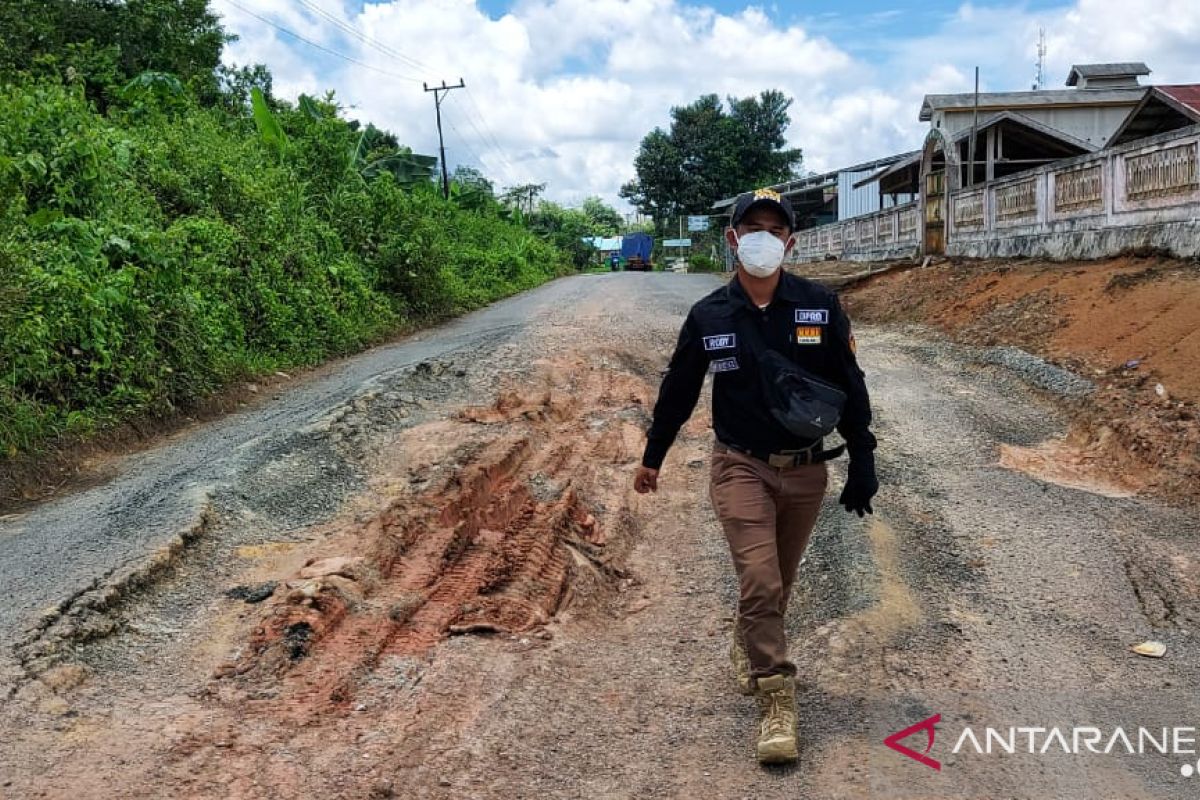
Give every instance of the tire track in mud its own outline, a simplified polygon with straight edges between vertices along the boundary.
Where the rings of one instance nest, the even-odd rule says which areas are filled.
[[[527,385],[500,393],[491,405],[464,409],[440,435],[469,444],[408,468],[425,490],[397,497],[380,512],[335,532],[329,554],[310,558],[298,574],[280,583],[243,646],[214,671],[210,691],[228,700],[266,699],[262,710],[301,720],[348,705],[383,657],[419,657],[448,635],[475,633],[527,633],[546,625],[571,598],[578,577],[603,586],[626,576],[598,519],[596,464],[625,464],[633,459],[643,433],[633,419],[640,418],[649,387],[631,372],[597,368],[579,359],[539,364],[531,385],[557,388],[531,392]],[[401,450],[429,435],[422,425],[407,432],[397,446]],[[629,533],[627,509],[609,516]]]

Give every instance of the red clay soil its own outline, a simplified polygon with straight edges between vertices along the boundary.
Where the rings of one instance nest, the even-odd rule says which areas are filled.
[[[1122,257],[1098,262],[1039,262],[962,261],[887,273],[870,279],[845,294],[847,307],[856,319],[873,322],[909,322],[934,326],[961,342],[978,345],[1016,345],[1096,382],[1098,391],[1078,405],[1072,443],[1098,461],[1113,461],[1124,473],[1133,468],[1148,489],[1180,501],[1200,497],[1200,427],[1197,410],[1200,391],[1200,263],[1153,257]]]
[[[453,467],[437,473],[421,466],[410,478],[421,489],[333,531],[322,555],[313,556],[264,603],[247,641],[214,671],[210,691],[228,702],[253,704],[250,698],[284,692],[290,702],[271,705],[272,713],[302,723],[354,703],[359,685],[385,659],[422,655],[448,635],[471,633],[529,633],[549,624],[572,589],[571,576],[585,570],[612,581],[625,576],[608,551],[607,536],[582,495],[583,459],[624,463],[633,451],[626,443],[641,431],[627,424],[609,429],[579,453],[581,398],[588,397],[595,411],[644,405],[647,388],[625,374],[603,377],[586,372],[590,380],[582,393],[569,396],[548,391],[503,391],[491,405],[466,409],[454,420],[410,431],[402,444],[407,452],[421,452],[423,440],[462,440],[449,433],[482,425],[498,434],[468,452],[437,457]],[[578,370],[575,364],[551,373]]]

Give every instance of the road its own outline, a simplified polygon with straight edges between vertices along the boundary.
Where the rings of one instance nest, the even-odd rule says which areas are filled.
[[[845,466],[839,462],[788,621],[800,674],[801,763],[792,768],[762,770],[752,761],[755,707],[734,692],[725,655],[734,589],[723,540],[707,502],[708,411],[705,399],[665,463],[658,495],[638,496],[629,487],[659,375],[689,304],[718,284],[712,276],[607,274],[561,280],[426,333],[329,366],[237,415],[188,431],[122,463],[115,480],[0,521],[1,639],[10,643],[0,730],[12,745],[0,753],[0,797],[615,797],[895,797],[1164,798],[1196,796],[1186,754],[952,751],[964,729],[1044,728],[1127,729],[1197,726],[1194,588],[1167,581],[1159,561],[1195,549],[1197,514],[1145,500],[1059,486],[999,465],[1000,447],[1031,448],[1065,430],[1063,412],[1002,368],[917,331],[863,327],[856,333],[877,416],[881,489],[874,517],[859,521],[832,504]],[[932,769],[883,745],[884,737],[940,713]],[[248,604],[225,591],[265,584],[275,592],[265,602]],[[1134,655],[1128,647],[1151,638],[1168,645],[1162,660]],[[905,743],[924,751],[923,733]]]

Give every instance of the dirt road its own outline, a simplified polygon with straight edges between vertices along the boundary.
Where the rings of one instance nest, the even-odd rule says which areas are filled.
[[[0,726],[0,798],[461,798],[890,797],[1167,798],[1196,796],[1195,755],[1100,753],[951,751],[963,728],[1055,727],[1092,726],[1111,731],[1197,725],[1197,514],[1156,504],[1059,463],[1045,444],[1065,428],[1052,396],[1029,389],[1011,359],[928,339],[910,330],[859,327],[857,340],[876,408],[881,482],[876,516],[863,521],[827,504],[794,597],[790,624],[800,677],[801,761],[795,768],[763,770],[753,762],[754,705],[734,692],[725,657],[734,594],[731,570],[707,498],[708,415],[703,404],[668,457],[657,496],[639,497],[629,487],[657,382],[687,306],[717,283],[707,276],[610,274],[565,279],[423,335],[329,367],[243,413],[183,434],[121,465],[118,479],[0,521],[0,636],[7,644]],[[883,746],[885,736],[940,713],[931,768]],[[1127,650],[1147,638],[1165,642],[1168,656],[1150,660]]]

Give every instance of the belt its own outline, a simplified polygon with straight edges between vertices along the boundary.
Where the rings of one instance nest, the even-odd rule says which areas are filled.
[[[722,449],[738,452],[755,458],[777,468],[784,468],[822,463],[840,456],[847,449],[844,444],[828,450],[820,450],[823,440],[818,440],[807,448],[790,450],[784,450],[774,453],[749,449],[719,441],[715,443],[714,448],[718,452]]]

